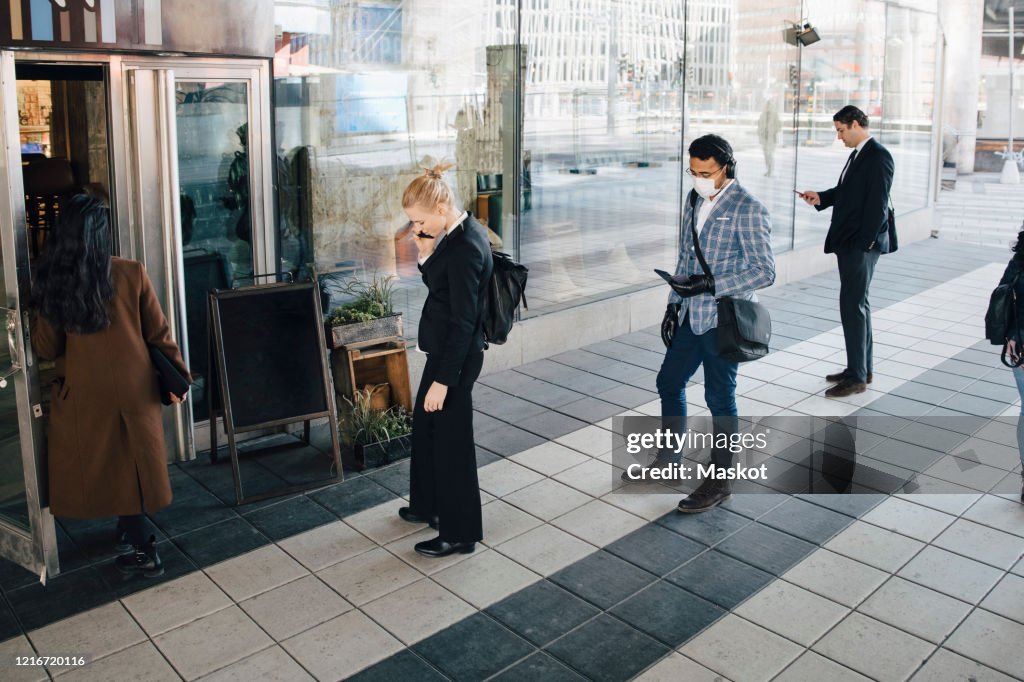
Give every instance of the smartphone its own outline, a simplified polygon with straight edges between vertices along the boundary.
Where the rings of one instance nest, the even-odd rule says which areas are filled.
[[[798,190],[793,190],[794,192],[795,193],[802,197],[806,196],[804,194],[804,193]]]

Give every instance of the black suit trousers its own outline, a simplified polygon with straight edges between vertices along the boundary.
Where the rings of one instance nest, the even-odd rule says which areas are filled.
[[[473,429],[472,388],[482,369],[484,352],[469,353],[463,364],[458,384],[449,386],[442,410],[428,413],[424,409],[424,398],[437,374],[439,363],[435,356],[428,356],[414,406],[412,440],[410,510],[420,516],[439,516],[439,536],[447,542],[476,542],[482,540],[482,517]]]
[[[852,250],[844,250],[837,253],[840,282],[840,297],[839,304],[847,357],[846,373],[859,382],[866,382],[867,375],[873,372],[873,347],[870,304],[868,298],[870,285],[880,253],[877,248],[870,251]]]

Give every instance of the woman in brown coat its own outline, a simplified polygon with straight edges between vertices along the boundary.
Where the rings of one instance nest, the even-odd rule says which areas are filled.
[[[65,202],[34,277],[32,343],[39,357],[55,361],[58,378],[52,389],[48,436],[48,459],[50,510],[56,516],[83,518],[118,516],[119,540],[129,542],[134,550],[117,558],[117,567],[127,574],[160,575],[164,570],[144,516],[171,504],[172,493],[168,475],[158,383],[146,344],[157,347],[186,377],[188,373],[142,264],[112,257],[108,208],[99,200],[80,193]],[[170,399],[177,404],[183,397],[171,395]]]

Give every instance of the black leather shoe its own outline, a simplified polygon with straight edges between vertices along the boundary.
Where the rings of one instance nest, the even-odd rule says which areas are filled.
[[[727,481],[705,480],[696,490],[678,503],[677,510],[682,513],[698,513],[707,511],[731,498],[731,487]]]
[[[842,372],[826,375],[825,380],[829,383],[838,383],[849,377],[848,371],[844,369]],[[873,377],[873,373],[868,373],[867,376],[866,383],[868,384],[872,383]]]
[[[155,537],[151,536],[146,545],[134,547],[132,551],[118,557],[115,561],[116,568],[124,575],[128,576],[140,574],[147,578],[158,577],[164,573],[163,565],[156,548]]]
[[[119,554],[123,554],[133,550],[133,546],[129,540],[127,531],[124,530],[118,522],[116,529],[114,550]]]
[[[430,557],[441,558],[457,553],[464,554],[472,553],[475,548],[475,542],[450,543],[438,537],[431,540],[417,543],[414,548],[417,553]]]
[[[865,392],[867,384],[847,378],[845,378],[834,386],[825,391],[825,396],[829,398],[840,398]]]
[[[409,507],[401,507],[398,512],[400,517],[406,522],[419,524],[426,523],[432,528],[436,530],[438,526],[439,519],[438,516],[433,516],[429,517],[420,515],[412,512]]]

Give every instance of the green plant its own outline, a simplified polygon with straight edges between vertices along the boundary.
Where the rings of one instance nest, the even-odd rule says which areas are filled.
[[[375,272],[370,281],[354,279],[346,283],[343,289],[344,293],[354,295],[354,300],[337,307],[332,310],[328,318],[328,324],[332,326],[356,322],[366,322],[393,314],[394,276],[378,275]]]
[[[362,446],[388,441],[393,438],[409,434],[412,428],[412,415],[401,406],[395,406],[383,411],[374,410],[371,405],[372,391],[360,391],[356,393],[354,401],[343,395],[343,399],[350,407],[350,416],[340,425],[347,440],[353,444]]]

